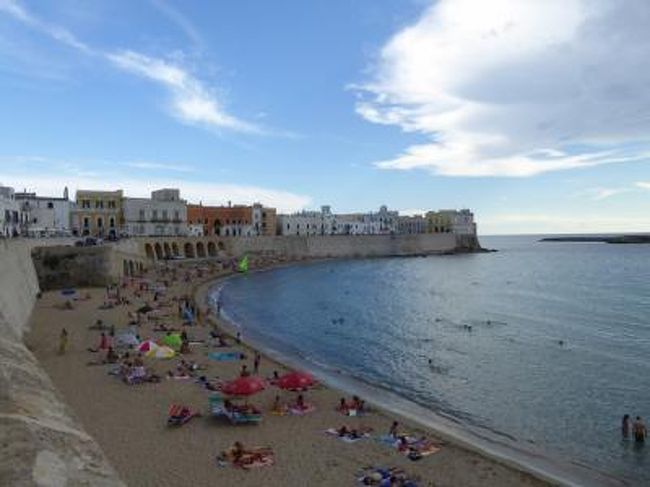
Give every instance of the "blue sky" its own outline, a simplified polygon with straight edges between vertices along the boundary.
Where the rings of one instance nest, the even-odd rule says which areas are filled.
[[[432,2],[399,0],[267,1],[210,2],[159,0],[87,2],[77,0],[42,2],[0,0],[0,182],[46,194],[61,192],[64,185],[86,189],[123,188],[130,196],[143,196],[156,187],[175,186],[192,202],[216,203],[261,201],[287,212],[331,203],[335,211],[366,211],[384,205],[407,212],[437,208],[470,207],[475,211],[481,234],[650,230],[650,96],[648,92],[650,48],[650,4],[641,1],[571,0],[537,2],[461,0]]]

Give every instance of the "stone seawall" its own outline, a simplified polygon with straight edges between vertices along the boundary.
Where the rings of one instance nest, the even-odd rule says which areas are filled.
[[[23,344],[22,338],[39,290],[39,286],[31,255],[33,246],[58,242],[48,241],[18,240],[0,240],[0,485],[15,486],[53,486],[76,485],[99,486],[119,486],[123,485],[98,446],[72,416],[66,405],[61,401],[52,383],[33,355]]]

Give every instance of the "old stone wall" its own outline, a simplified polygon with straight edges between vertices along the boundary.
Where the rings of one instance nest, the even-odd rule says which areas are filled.
[[[60,486],[69,485],[106,486],[119,486],[123,485],[94,440],[85,433],[58,395],[52,383],[31,352],[23,344],[22,338],[39,290],[38,280],[31,257],[32,249],[35,245],[44,245],[62,242],[25,240],[0,240],[0,486]]]

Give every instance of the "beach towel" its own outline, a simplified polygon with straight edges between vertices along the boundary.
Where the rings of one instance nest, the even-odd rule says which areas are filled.
[[[315,411],[316,409],[314,405],[310,404],[306,404],[304,408],[300,408],[296,406],[290,406],[288,410],[290,414],[300,416],[308,414]]]
[[[169,410],[167,422],[168,426],[181,426],[186,423],[194,417],[200,415],[189,408],[189,407],[181,405],[172,405]]]
[[[334,436],[343,441],[347,443],[355,443],[363,439],[370,437],[369,433],[363,433],[358,436],[354,436],[350,433],[344,435],[340,435],[339,431],[334,428],[330,428],[325,431],[325,433],[331,436]]]
[[[404,487],[418,487],[415,479],[410,477],[402,470],[398,468],[367,467],[359,473],[358,482],[363,485],[372,485],[382,487],[390,487],[394,485],[398,485]]]
[[[208,352],[208,358],[212,360],[219,361],[236,361],[241,360],[241,352]]]

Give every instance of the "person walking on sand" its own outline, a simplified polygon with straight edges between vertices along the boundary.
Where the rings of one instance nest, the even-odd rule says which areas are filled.
[[[62,355],[64,354],[67,348],[68,342],[68,333],[66,329],[62,328],[59,339],[59,354]]]
[[[640,443],[640,444],[644,443],[647,436],[647,429],[645,424],[641,417],[637,416],[635,421],[633,424],[632,429],[634,437],[636,443]]]
[[[256,350],[254,357],[254,374],[257,375],[259,371],[259,367],[261,358],[260,354]]]
[[[625,439],[629,438],[631,426],[630,422],[630,418],[629,414],[625,414],[622,419],[622,423],[621,427],[622,437]]]

